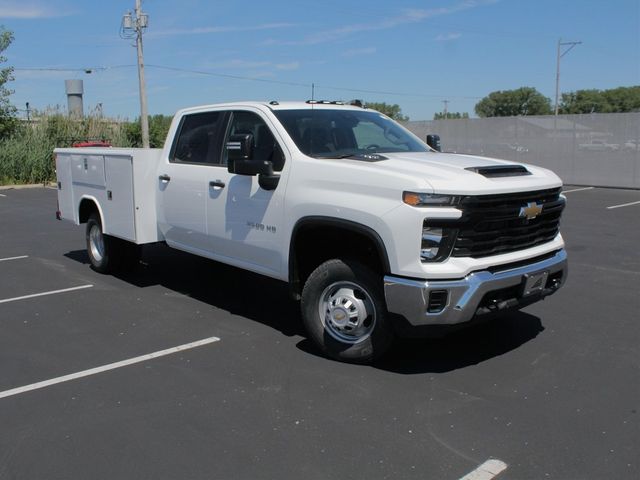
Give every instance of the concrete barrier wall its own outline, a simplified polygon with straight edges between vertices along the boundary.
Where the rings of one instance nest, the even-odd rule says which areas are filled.
[[[440,134],[443,151],[475,154],[533,164],[552,169],[568,184],[631,188],[640,188],[640,113],[618,113],[614,114],[595,114],[550,116],[502,117],[479,119],[466,119],[423,121],[409,121],[403,125],[424,140],[427,134]]]

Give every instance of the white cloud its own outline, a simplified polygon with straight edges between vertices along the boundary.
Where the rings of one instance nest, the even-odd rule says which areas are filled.
[[[276,76],[273,72],[269,71],[265,71],[261,72],[253,72],[250,77],[250,78],[257,79],[266,79],[275,78]]]
[[[438,35],[435,39],[437,41],[443,42],[444,41],[453,41],[458,39],[462,37],[462,33],[448,33],[446,34],[442,34]]]
[[[376,53],[377,51],[378,50],[374,47],[365,47],[367,48],[363,48],[353,49],[347,50],[341,54],[341,56],[346,57],[353,57],[365,55],[371,55]]]
[[[288,23],[270,23],[266,24],[249,26],[219,26],[199,27],[180,29],[168,29],[157,31],[149,31],[146,37],[176,36],[183,35],[196,35],[222,33],[241,32],[249,31],[272,30],[288,28],[297,26],[296,24]]]
[[[283,63],[277,64],[275,65],[276,69],[281,70],[291,71],[292,70],[296,70],[300,67],[300,63],[298,62],[291,62],[287,63]]]
[[[263,67],[269,66],[273,63],[266,61],[250,61],[239,59],[233,59],[228,61],[220,62],[209,62],[202,65],[203,68],[210,69],[233,69],[238,70],[262,68]]]
[[[201,64],[201,69],[226,70],[258,70],[265,71],[271,69],[286,71],[290,71],[299,69],[301,64],[298,61],[284,62],[279,63],[271,61],[255,61],[239,59],[233,59],[222,62],[208,62]]]
[[[400,15],[382,20],[377,23],[352,24],[339,27],[334,29],[322,31],[309,35],[300,40],[294,41],[283,41],[269,40],[264,44],[297,45],[312,45],[330,42],[341,39],[360,32],[375,31],[391,29],[407,24],[418,23],[433,18],[447,15],[451,15],[459,12],[497,3],[500,0],[466,0],[450,6],[430,9],[404,9]]]
[[[58,17],[67,16],[72,14],[71,12],[59,9],[55,9],[50,6],[43,3],[35,2],[18,2],[8,1],[0,5],[0,18],[25,19],[36,19]]]

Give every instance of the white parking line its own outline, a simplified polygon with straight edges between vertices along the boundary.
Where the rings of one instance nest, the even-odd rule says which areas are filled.
[[[492,479],[498,475],[503,471],[507,469],[507,464],[499,460],[495,459],[490,459],[485,462],[473,471],[461,478],[460,480],[488,480]]]
[[[0,262],[4,261],[8,261],[20,259],[28,258],[28,255],[22,255],[24,256],[19,256],[4,258],[0,258]]]
[[[580,188],[569,190],[562,191],[563,195],[565,193],[569,193],[583,191],[594,189],[596,187],[583,187],[585,188]]]
[[[0,197],[8,197],[4,194],[0,194]]]
[[[637,201],[633,202],[617,205],[606,207],[608,209],[615,209],[624,207],[629,206],[640,204],[640,201]]]
[[[5,299],[0,299],[0,304],[5,303],[22,300],[43,296],[52,295],[62,293],[94,287],[90,283],[89,285],[85,285],[63,289],[32,294],[23,296]]]
[[[94,368],[63,376],[0,392],[0,399],[43,388],[57,384],[89,376],[116,369],[168,355],[191,349],[219,341],[220,339],[216,337],[210,337],[201,340],[178,346],[148,354]]]

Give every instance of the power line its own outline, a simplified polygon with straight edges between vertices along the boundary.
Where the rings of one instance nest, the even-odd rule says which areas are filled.
[[[237,75],[219,73],[215,72],[176,67],[166,66],[154,64],[147,64],[146,67],[173,71],[225,78],[244,80],[275,84],[308,88],[312,88],[312,83],[307,83],[284,81]],[[398,92],[378,90],[361,89],[338,86],[332,86],[319,84],[315,84],[315,88],[361,93],[381,94],[388,95],[413,97],[436,98],[441,98],[443,95],[436,95],[405,92]],[[451,95],[449,97],[465,99],[478,99],[483,97],[471,96],[459,96]]]
[[[13,71],[27,71],[60,72],[83,72],[87,74],[95,73],[110,70],[122,68],[128,68],[135,67],[135,64],[131,64],[127,65],[103,66],[99,66],[77,67],[78,68],[71,67],[67,68],[63,67],[13,67]]]
[[[246,80],[268,83],[309,88],[311,87],[311,83],[302,83],[285,81],[281,81],[256,77],[252,77],[228,74],[224,74],[215,72],[191,69],[153,64],[146,64],[147,67],[157,69],[187,73],[192,73],[202,75],[233,79]]]
[[[290,86],[305,88],[310,90],[312,87],[312,82],[306,83],[247,76],[220,73],[211,71],[146,63],[144,67],[149,68],[186,73],[230,79],[251,81],[270,84]],[[414,92],[403,92],[384,90],[363,89],[341,86],[315,84],[315,88],[330,90],[359,93],[385,95],[419,98],[440,98],[445,97],[459,99],[477,100],[484,97],[478,96],[446,95],[420,93]],[[34,71],[83,71],[87,73],[96,72],[102,72],[114,69],[136,67],[135,63],[128,65],[121,65],[78,68],[38,67],[26,68],[16,68],[13,70]]]

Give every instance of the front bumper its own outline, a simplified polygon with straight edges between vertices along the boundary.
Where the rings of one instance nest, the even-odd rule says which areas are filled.
[[[563,248],[551,256],[525,265],[505,266],[504,269],[476,271],[459,280],[430,281],[409,279],[391,276],[384,276],[384,289],[388,312],[403,316],[412,326],[431,325],[454,325],[469,321],[478,315],[495,312],[509,308],[520,308],[556,292],[566,280],[568,270],[566,253]],[[526,279],[537,276],[545,282],[536,292],[525,296],[524,292]],[[444,301],[440,306],[434,309],[432,292],[437,292],[439,299]]]

